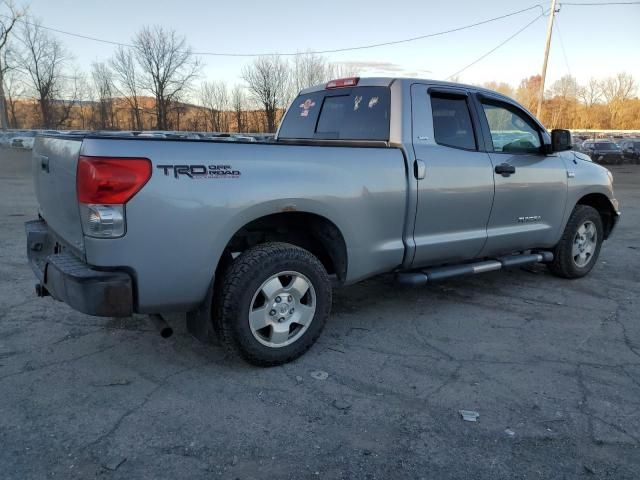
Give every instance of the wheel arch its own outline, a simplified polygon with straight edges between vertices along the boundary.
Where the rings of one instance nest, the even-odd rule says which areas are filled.
[[[262,215],[245,222],[241,227],[237,228],[226,244],[224,251],[216,272],[216,276],[238,254],[256,245],[276,241],[289,243],[308,250],[318,258],[329,274],[335,274],[340,282],[344,282],[347,276],[348,262],[348,254],[344,235],[335,223],[324,216],[316,213],[295,210],[297,211],[283,211]]]
[[[607,239],[613,228],[614,224],[614,220],[616,213],[614,208],[609,198],[604,193],[590,193],[583,196],[577,201],[576,205],[582,205],[589,206],[597,210],[601,218],[604,230],[604,239]]]

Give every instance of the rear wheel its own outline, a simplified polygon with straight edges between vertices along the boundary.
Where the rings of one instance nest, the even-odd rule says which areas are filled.
[[[298,357],[308,350],[318,338],[329,315],[332,295],[330,280],[321,262],[308,251],[290,244],[273,242],[253,247],[240,255],[225,272],[215,309],[214,321],[223,342],[231,352],[239,355],[252,364],[263,366],[271,366],[288,362]]]
[[[596,263],[604,236],[602,221],[598,211],[587,205],[576,205],[568,221],[561,239],[554,249],[554,260],[549,266],[550,271],[558,276],[566,278],[579,278],[589,273]]]

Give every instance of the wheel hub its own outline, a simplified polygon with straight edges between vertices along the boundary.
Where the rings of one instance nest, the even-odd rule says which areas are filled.
[[[574,263],[579,267],[584,267],[590,262],[595,252],[598,237],[595,223],[588,221],[579,227],[574,238],[572,250],[572,255]]]
[[[252,334],[261,343],[267,346],[276,348],[288,345],[296,341],[307,329],[313,318],[315,311],[315,290],[307,277],[297,272],[282,272],[268,278],[254,294],[249,313],[249,322]]]
[[[278,295],[271,303],[270,315],[274,317],[278,317],[278,322],[281,323],[290,321],[294,313],[295,313],[296,301],[291,295]]]

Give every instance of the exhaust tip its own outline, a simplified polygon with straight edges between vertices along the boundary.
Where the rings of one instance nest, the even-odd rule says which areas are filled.
[[[150,314],[149,317],[156,328],[159,332],[162,338],[167,339],[173,335],[173,330],[172,328],[161,315],[157,314]]]
[[[173,330],[171,327],[167,326],[166,328],[162,328],[160,331],[160,333],[161,337],[166,339],[167,338],[171,337],[173,334]]]

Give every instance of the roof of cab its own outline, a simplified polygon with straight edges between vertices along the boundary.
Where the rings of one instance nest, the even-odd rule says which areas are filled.
[[[357,87],[380,86],[385,87],[390,87],[393,82],[402,82],[410,85],[416,83],[426,83],[446,87],[460,87],[478,92],[489,94],[512,101],[513,99],[495,91],[478,86],[438,80],[414,78],[394,77],[360,77],[358,82]],[[326,83],[322,83],[304,89],[299,92],[300,95],[321,91],[326,89]]]

